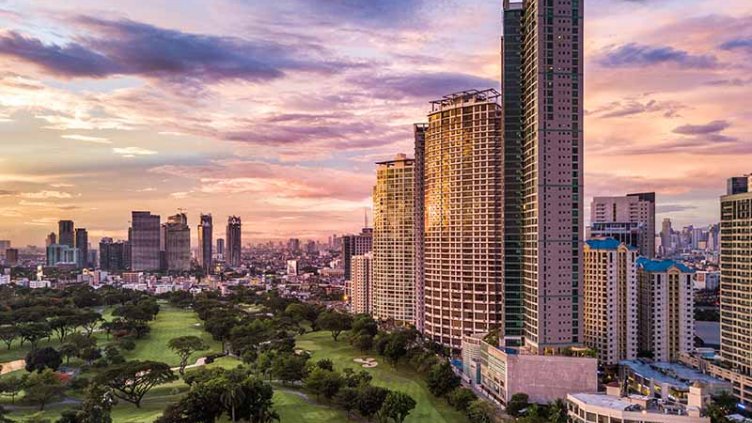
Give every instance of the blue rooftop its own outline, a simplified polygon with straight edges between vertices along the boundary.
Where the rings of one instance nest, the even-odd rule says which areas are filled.
[[[637,266],[642,269],[648,272],[661,273],[668,271],[672,267],[676,267],[682,272],[689,273],[693,273],[694,271],[683,264],[679,262],[672,260],[668,259],[662,260],[655,260],[643,257],[639,257],[637,260]]]
[[[619,240],[612,238],[603,238],[599,239],[592,239],[586,241],[587,245],[592,249],[599,250],[616,250],[622,244]],[[635,247],[629,246],[629,249],[634,250],[637,248]]]

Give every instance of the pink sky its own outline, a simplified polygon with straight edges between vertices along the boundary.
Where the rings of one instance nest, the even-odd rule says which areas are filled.
[[[11,239],[16,245],[41,244],[59,219],[72,219],[89,230],[93,243],[103,236],[125,237],[131,210],[150,210],[165,217],[185,208],[194,228],[200,212],[211,212],[219,223],[232,213],[243,217],[245,240],[328,237],[332,233],[355,232],[362,224],[364,207],[369,207],[376,162],[412,150],[411,123],[424,121],[430,99],[460,89],[498,87],[499,72],[500,0],[312,0],[179,2],[155,1],[0,1],[0,195],[0,239]],[[586,205],[592,196],[652,190],[658,192],[658,220],[670,216],[676,225],[705,225],[718,220],[718,199],[727,177],[750,172],[752,113],[752,2],[732,0],[723,3],[689,0],[588,0],[586,6]]]

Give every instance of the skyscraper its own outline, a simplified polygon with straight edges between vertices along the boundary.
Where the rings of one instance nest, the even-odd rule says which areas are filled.
[[[584,246],[583,311],[583,343],[597,351],[599,363],[609,366],[616,365],[619,361],[635,359],[637,355],[637,296],[638,290],[636,264],[638,253],[637,247],[628,245],[615,239],[588,240]]]
[[[752,286],[752,274],[750,270],[750,241],[752,241],[752,192],[729,189],[726,195],[721,197],[720,254],[721,286],[720,290],[721,356],[735,369],[743,375],[752,376],[752,306],[750,299],[750,286]]]
[[[126,270],[127,268],[125,261],[125,249],[126,245],[123,241],[113,242],[112,238],[101,238],[99,245],[99,251],[100,269],[104,271],[115,272]]]
[[[361,234],[357,235],[347,235],[343,237],[343,253],[344,275],[345,280],[351,280],[351,276],[352,256],[361,255],[372,251],[372,246],[373,234],[371,228],[363,228]]]
[[[425,148],[425,135],[428,125],[424,123],[414,124],[415,155],[414,174],[415,185],[414,190],[414,237],[415,247],[414,251],[415,281],[416,299],[415,303],[416,313],[416,327],[418,331],[423,332],[425,319],[424,286],[424,249],[425,245],[424,220],[424,204],[425,200],[424,195],[424,176],[425,164],[424,160]]]
[[[45,241],[45,245],[48,246],[52,245],[57,243],[57,237],[55,233],[53,232],[52,232],[48,234]]]
[[[661,242],[661,255],[664,257],[668,256],[673,253],[672,238],[672,234],[673,232],[672,227],[671,220],[665,217],[662,223],[662,229],[660,234]]]
[[[168,217],[167,222],[162,225],[162,230],[166,263],[166,269],[170,271],[180,272],[189,271],[191,264],[190,237],[190,228],[187,221],[187,217],[185,213],[180,213]]]
[[[365,254],[352,257],[352,278],[350,282],[350,290],[351,312],[356,314],[367,313],[372,313],[371,303],[372,295],[371,291],[372,261],[372,253]]]
[[[489,331],[502,323],[501,219],[502,215],[500,194],[502,173],[500,164],[502,155],[501,112],[496,89],[481,91],[469,91],[454,93],[432,102],[432,110],[428,116],[423,155],[424,222],[423,259],[425,315],[424,333],[439,343],[456,348],[460,348],[463,335]]]
[[[242,237],[242,229],[241,218],[238,216],[229,216],[226,231],[227,251],[226,260],[230,267],[236,268],[241,266]]]
[[[131,227],[129,231],[129,240],[131,252],[130,258],[131,262],[130,270],[137,271],[156,271],[160,269],[160,215],[153,215],[147,211],[133,211],[132,216]]]
[[[509,342],[518,341],[520,333],[525,344],[535,352],[541,353],[581,342],[582,272],[581,232],[583,227],[583,2],[578,0],[526,0],[520,3],[504,0],[504,32],[502,44],[502,81],[504,117],[504,169],[503,206],[505,218],[504,231],[504,287],[508,322],[505,328]],[[522,292],[522,302],[520,307],[518,292]]]
[[[377,175],[373,193],[374,224],[373,229],[373,258],[371,288],[371,307],[374,318],[411,324],[415,324],[415,313],[414,220],[414,160],[408,158],[403,154],[398,154],[393,161],[377,162]]]
[[[78,256],[78,268],[84,268],[89,266],[88,258],[89,254],[88,245],[88,231],[84,228],[75,228],[75,248],[79,249]]]
[[[650,258],[655,257],[655,193],[641,193],[637,194],[628,194],[622,197],[594,197],[591,204],[591,223],[595,232],[593,236],[597,234],[603,237],[612,237],[638,248],[642,256]],[[639,238],[635,240],[632,234],[635,229],[639,234]]]
[[[74,236],[74,222],[70,220],[60,220],[58,223],[59,227],[58,244],[62,245],[66,245],[70,247],[75,247]]]
[[[224,260],[225,246],[225,240],[222,238],[218,238],[216,241],[216,254],[219,259]]]
[[[212,269],[213,231],[212,217],[211,214],[200,214],[200,222],[198,226],[198,262],[205,272],[209,273]]]

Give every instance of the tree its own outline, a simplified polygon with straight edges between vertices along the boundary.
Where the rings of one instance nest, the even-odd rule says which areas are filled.
[[[561,399],[557,399],[549,404],[547,416],[548,423],[567,423],[569,419],[568,414],[567,404]]]
[[[350,387],[346,387],[339,390],[339,391],[334,398],[335,404],[341,408],[346,411],[347,417],[349,420],[351,411],[356,408],[357,402],[359,397],[359,393],[357,389]]]
[[[521,411],[529,406],[529,396],[524,393],[515,393],[510,399],[507,404],[506,411],[510,416],[515,417],[519,417]]]
[[[243,388],[242,382],[231,377],[230,378],[226,378],[222,381],[223,386],[221,390],[220,399],[224,407],[229,409],[232,422],[236,423],[236,408],[241,407],[245,399],[245,392]]]
[[[392,365],[392,366],[396,366],[397,362],[407,353],[407,338],[403,334],[398,332],[391,335],[389,341],[386,346],[384,350],[384,355],[387,359]]]
[[[47,323],[37,322],[31,322],[19,325],[19,334],[22,339],[28,341],[31,345],[31,351],[36,350],[39,340],[49,337],[51,333],[51,329]]]
[[[279,416],[273,408],[273,391],[272,386],[260,380],[253,377],[247,377],[242,383],[245,399],[237,411],[240,416],[252,423],[269,423],[273,421],[279,421]]]
[[[19,331],[15,326],[11,325],[4,325],[0,327],[0,340],[6,344],[8,351],[10,349],[14,340],[19,337]]]
[[[169,382],[177,379],[168,365],[162,362],[134,360],[110,367],[101,373],[96,377],[96,383],[110,387],[114,392],[115,396],[125,401],[133,403],[138,408],[140,408],[140,404],[145,394],[155,386]]]
[[[80,326],[85,332],[87,337],[91,337],[91,336],[96,328],[103,320],[102,315],[98,313],[91,311],[87,311],[75,316],[74,322],[76,326]]]
[[[317,397],[320,395],[327,399],[330,399],[334,397],[344,383],[342,377],[334,371],[318,367],[315,367],[309,374],[304,381],[306,388],[315,393]]]
[[[371,335],[365,334],[361,334],[356,337],[352,345],[363,353],[364,353],[372,348],[374,339]]]
[[[63,395],[65,387],[53,370],[47,369],[39,373],[33,373],[28,376],[24,392],[24,400],[34,404],[39,404],[39,411],[44,410],[45,405],[51,401]]]
[[[334,364],[332,360],[328,359],[322,359],[316,362],[316,367],[320,368],[321,369],[332,371],[334,370]]]
[[[233,316],[229,314],[226,314],[206,320],[204,327],[206,331],[210,333],[215,340],[222,342],[223,347],[223,351],[227,351],[226,344],[232,330],[237,324],[237,319]]]
[[[343,371],[343,378],[345,385],[352,388],[356,388],[367,385],[370,383],[373,377],[369,372],[365,370],[361,370],[356,373],[353,369],[349,368],[345,368]]]
[[[61,356],[65,358],[66,365],[69,363],[69,359],[78,355],[79,354],[79,350],[77,346],[73,344],[69,343],[64,343],[66,344],[61,345],[59,351]]]
[[[378,332],[378,324],[370,315],[366,314],[360,314],[355,316],[352,322],[352,326],[351,330],[356,336],[365,335],[375,336]]]
[[[4,408],[5,407],[0,406],[0,423],[14,423],[15,421],[16,420],[9,419],[6,415],[10,412]]]
[[[730,393],[726,391],[712,397],[711,403],[706,406],[706,413],[711,419],[711,423],[729,423],[725,416],[734,413],[737,405],[736,398]]]
[[[176,353],[180,357],[179,372],[183,376],[189,358],[194,352],[207,350],[209,347],[201,338],[194,336],[183,336],[171,339],[168,343],[168,347]]]
[[[434,366],[429,373],[426,380],[429,390],[434,396],[443,397],[456,388],[460,386],[461,382],[460,378],[455,374],[448,362],[445,361]]]
[[[459,387],[450,392],[447,398],[449,404],[458,410],[463,412],[467,410],[470,404],[477,399],[476,395],[470,389]]]
[[[494,413],[493,406],[486,401],[482,400],[476,400],[469,404],[467,411],[467,415],[470,421],[474,423],[493,423],[492,417]]]
[[[396,391],[390,391],[386,397],[380,409],[379,414],[382,416],[392,418],[397,423],[402,423],[407,416],[416,406],[416,401],[410,396],[404,393]]]
[[[369,419],[380,410],[389,392],[389,389],[368,385],[360,388],[358,392],[357,408],[361,415]]]
[[[342,332],[351,328],[352,319],[349,315],[330,310],[319,315],[316,323],[321,329],[330,331],[333,339],[337,341],[338,337]]]
[[[280,380],[284,383],[289,383],[299,381],[305,378],[306,374],[306,363],[309,357],[305,356],[300,356],[293,354],[281,354],[275,358],[272,368],[272,373]]]
[[[12,404],[15,404],[15,398],[24,388],[26,384],[26,375],[19,377],[15,375],[8,375],[0,381],[0,394],[11,397]]]
[[[91,383],[86,390],[84,399],[76,413],[76,423],[112,423],[111,412],[113,406],[117,403],[117,399],[110,390],[104,388],[96,384]]]
[[[25,360],[26,362],[25,369],[29,372],[35,372],[33,371],[41,372],[45,369],[57,370],[62,363],[62,359],[60,353],[52,347],[47,347],[37,350],[33,350],[27,353]]]

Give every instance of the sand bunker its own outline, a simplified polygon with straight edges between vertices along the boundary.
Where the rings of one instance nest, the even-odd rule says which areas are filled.
[[[378,366],[378,362],[373,358],[367,358],[363,359],[359,358],[352,360],[357,363],[362,365],[362,367],[367,368],[374,368]]]

